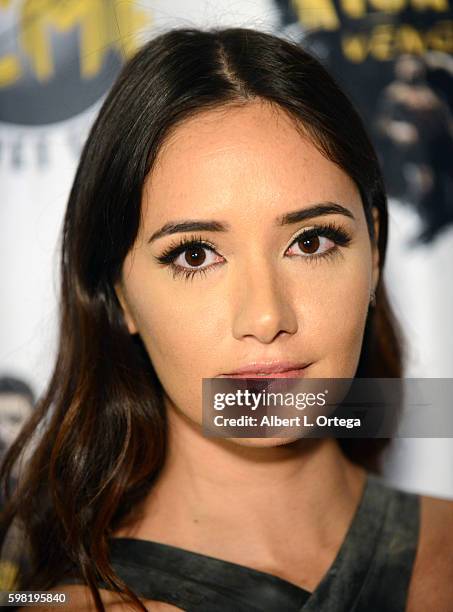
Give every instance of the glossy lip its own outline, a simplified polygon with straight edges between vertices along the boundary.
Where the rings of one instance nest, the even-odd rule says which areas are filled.
[[[300,364],[292,362],[274,362],[256,363],[255,363],[242,367],[230,373],[223,374],[219,377],[238,378],[298,378],[304,376],[306,369],[312,364]]]

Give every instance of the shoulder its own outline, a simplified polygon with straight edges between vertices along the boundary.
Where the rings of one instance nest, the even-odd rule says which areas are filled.
[[[67,598],[67,602],[70,606],[71,612],[97,612],[91,593],[88,587],[83,585],[66,585],[59,587],[57,586],[47,591],[52,592],[65,593]],[[99,589],[100,596],[105,607],[106,612],[131,612],[132,608],[130,604],[126,604],[117,593],[103,589]],[[143,602],[147,610],[154,612],[174,612],[182,610],[168,603],[146,600]],[[55,612],[55,606],[44,606],[34,606],[34,611],[39,612]],[[19,608],[19,612],[27,612],[29,608]]]
[[[407,612],[419,612],[429,609],[441,610],[447,612],[453,612],[453,500],[420,495],[420,531],[416,555],[408,593]]]

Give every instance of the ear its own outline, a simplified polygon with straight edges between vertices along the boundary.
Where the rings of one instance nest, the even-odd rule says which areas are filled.
[[[121,306],[126,323],[130,334],[134,334],[138,333],[137,327],[126,300],[121,282],[114,285],[114,289]]]
[[[380,273],[379,264],[379,256],[378,240],[379,234],[379,213],[377,208],[373,206],[372,212],[374,228],[374,232],[375,238],[372,244],[372,286],[375,291],[379,280]]]

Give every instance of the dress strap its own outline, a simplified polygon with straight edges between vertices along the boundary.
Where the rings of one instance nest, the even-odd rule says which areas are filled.
[[[310,592],[279,577],[238,564],[161,543],[130,538],[113,538],[110,542],[110,554],[113,567],[129,587],[146,599],[152,599],[172,604],[188,612],[257,612],[298,612],[303,604],[310,596]],[[109,588],[105,585],[98,584],[102,588]]]
[[[418,494],[396,490],[392,490],[383,527],[374,558],[359,596],[354,611],[380,612],[384,610],[391,612],[399,612],[406,609],[408,591],[419,540],[420,522],[420,498]]]
[[[418,494],[401,491],[389,486],[378,476],[369,472],[363,498],[343,544],[333,564],[300,612],[392,612],[402,612],[405,608],[408,587],[412,572],[419,536],[419,512],[420,498]]]

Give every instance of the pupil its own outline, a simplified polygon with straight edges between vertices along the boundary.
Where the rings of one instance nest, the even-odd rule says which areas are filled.
[[[202,264],[206,258],[206,255],[203,249],[199,247],[193,247],[188,249],[185,256],[186,262],[190,265],[194,266]]]
[[[299,245],[302,250],[306,249],[306,252],[313,253],[317,251],[319,247],[319,237],[317,236],[313,236],[315,237],[306,238],[299,240]]]

